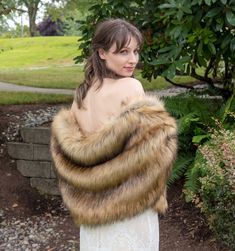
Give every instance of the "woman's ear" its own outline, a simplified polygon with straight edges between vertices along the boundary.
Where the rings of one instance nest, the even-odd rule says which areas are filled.
[[[100,58],[104,60],[106,59],[106,54],[104,50],[105,49],[100,48],[99,50],[98,48],[98,53]]]

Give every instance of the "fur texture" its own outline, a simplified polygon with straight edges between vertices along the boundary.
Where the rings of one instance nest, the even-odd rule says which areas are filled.
[[[77,225],[94,225],[110,223],[119,220],[136,215],[151,207],[159,213],[164,213],[167,207],[166,194],[166,183],[170,175],[172,166],[176,156],[177,148],[177,130],[175,121],[165,110],[162,102],[154,97],[146,97],[133,101],[121,114],[111,121],[103,126],[100,130],[95,133],[84,136],[71,115],[70,110],[62,110],[55,116],[52,126],[51,151],[59,181],[60,189],[64,202],[70,211]]]

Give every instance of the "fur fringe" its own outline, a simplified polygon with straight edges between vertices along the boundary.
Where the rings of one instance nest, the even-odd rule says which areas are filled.
[[[166,184],[171,172],[172,166],[176,157],[177,147],[177,130],[175,121],[165,110],[162,102],[154,97],[146,97],[135,100],[117,117],[105,125],[97,132],[86,136],[83,135],[78,125],[71,115],[70,110],[62,110],[55,116],[52,126],[51,151],[59,181],[60,189],[64,202],[70,211],[77,225],[98,225],[110,223],[136,215],[151,207],[159,213],[164,213],[167,207],[166,194]]]

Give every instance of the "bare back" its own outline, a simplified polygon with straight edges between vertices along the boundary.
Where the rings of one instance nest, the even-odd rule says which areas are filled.
[[[88,134],[96,131],[104,124],[111,119],[119,115],[126,105],[130,102],[132,98],[145,95],[143,88],[141,84],[138,80],[131,78],[123,78],[118,80],[110,79],[104,79],[104,83],[100,89],[96,90],[97,85],[93,85],[89,90],[84,100],[84,105],[85,109],[78,109],[74,101],[72,105],[71,110],[75,118],[84,134]]]

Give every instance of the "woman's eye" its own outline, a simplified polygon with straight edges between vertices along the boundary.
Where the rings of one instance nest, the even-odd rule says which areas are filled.
[[[134,54],[138,55],[136,54],[139,54],[139,50],[135,50],[134,53]]]
[[[129,52],[126,50],[121,50],[120,53],[123,54],[127,54]]]

